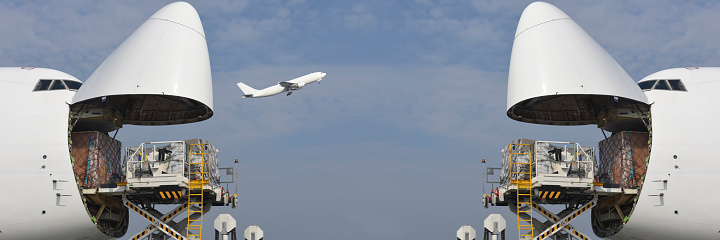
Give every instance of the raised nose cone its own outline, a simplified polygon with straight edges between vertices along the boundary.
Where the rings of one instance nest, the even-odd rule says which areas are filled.
[[[522,14],[518,24],[515,36],[516,37],[526,30],[538,25],[552,21],[564,19],[570,19],[570,17],[562,11],[556,7],[548,3],[542,2],[535,2],[528,5]]]
[[[105,60],[85,82],[73,99],[73,111],[82,112],[85,108],[105,109],[107,115],[111,116],[119,127],[122,123],[140,125],[165,125],[195,122],[210,118],[213,114],[212,79],[207,45],[201,21],[196,11],[189,3],[177,2],[168,5],[158,11],[145,22],[115,50]]]
[[[197,32],[204,37],[205,36],[202,24],[198,14],[194,8],[190,4],[186,2],[176,2],[168,5],[164,7],[151,16],[150,19],[155,19],[168,21],[176,23],[187,27]]]
[[[507,104],[507,114],[510,118],[524,122],[553,125],[575,125],[594,124],[605,118],[612,109],[625,106],[646,105],[648,100],[639,87],[607,51],[606,51],[566,14],[551,4],[536,1],[527,7],[520,18],[513,46],[509,70]]]

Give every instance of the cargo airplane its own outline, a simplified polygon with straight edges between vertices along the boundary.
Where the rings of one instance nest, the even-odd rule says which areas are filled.
[[[75,133],[91,131],[94,136],[106,136],[126,124],[139,125],[171,125],[203,121],[213,116],[213,95],[210,62],[204,30],[197,11],[189,3],[177,2],[163,7],[148,19],[107,57],[85,82],[65,73],[54,69],[26,67],[12,67],[0,68],[0,89],[4,102],[11,102],[0,113],[0,151],[4,152],[0,160],[0,205],[4,208],[0,214],[0,239],[112,239],[124,236],[128,229],[129,211],[118,198],[92,193],[96,186],[88,187],[86,182],[77,179],[92,169],[73,165],[83,159],[74,159],[71,154],[82,149],[81,143],[71,140]],[[117,176],[110,184],[121,181]],[[89,153],[86,141],[84,152]],[[115,149],[119,158],[120,146]]]
[[[292,91],[298,90],[307,85],[314,82],[318,82],[327,74],[322,72],[315,72],[287,81],[280,82],[276,85],[259,90],[257,90],[247,85],[242,82],[237,83],[237,86],[244,92],[243,98],[256,98],[272,96],[283,92],[287,92],[286,96],[292,95]]]
[[[637,82],[633,80],[612,56],[563,11],[548,3],[536,2],[529,5],[521,15],[514,38],[509,68],[507,98],[507,117],[521,122],[549,125],[594,125],[613,134],[631,131],[641,132],[648,136],[649,156],[634,160],[647,165],[646,171],[635,173],[642,183],[630,189],[638,193],[630,195],[619,195],[598,200],[598,204],[592,211],[591,222],[594,233],[602,238],[635,240],[644,239],[720,239],[720,208],[716,207],[720,194],[711,182],[720,177],[720,161],[715,159],[713,149],[720,149],[720,128],[715,127],[712,121],[720,117],[716,103],[720,102],[720,95],[716,93],[720,86],[720,67],[691,67],[667,69],[651,74]]]

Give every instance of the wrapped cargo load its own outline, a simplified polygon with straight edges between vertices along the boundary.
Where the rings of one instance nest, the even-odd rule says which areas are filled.
[[[160,171],[161,174],[181,174],[187,178],[187,172],[183,172],[187,165],[184,160],[185,158],[185,150],[186,146],[180,141],[177,142],[170,142],[148,143],[143,144],[144,149],[139,149],[139,146],[134,146],[127,148],[125,164],[131,163],[127,167],[129,174],[128,178],[144,178],[153,177],[153,173],[149,164],[143,164],[141,163],[151,161],[156,162],[158,161],[167,163],[167,168]]]
[[[208,178],[209,176],[210,184],[214,186],[220,186],[220,175],[218,167],[218,156],[219,150],[207,141],[197,138],[184,141],[190,150],[189,153],[207,152],[208,156],[207,160],[209,169],[207,169],[209,174],[205,177]],[[202,155],[198,154],[190,154],[190,163],[197,163],[202,162]],[[192,173],[193,172],[199,172],[195,167],[200,167],[200,165],[192,165],[190,169]],[[207,144],[207,149],[199,149],[202,147],[190,144]]]
[[[599,142],[600,153],[599,170],[599,176],[598,180],[605,183],[618,184],[620,187],[627,188],[641,187],[647,168],[647,161],[649,154],[649,132],[640,132],[622,131],[614,134],[606,139]]]
[[[533,145],[535,142],[535,140],[521,138],[513,141],[507,145],[504,149],[501,150],[502,156],[501,177],[500,181],[502,186],[507,186],[511,185],[511,181],[513,177],[512,173],[513,171],[513,165],[512,163],[513,159],[512,152],[515,151],[522,153],[531,153],[531,148],[521,148],[517,150],[512,149],[512,146],[516,144],[528,144]],[[530,155],[518,155],[518,162],[525,163],[530,162]],[[523,172],[527,172],[528,165],[522,165],[520,170]]]
[[[219,150],[207,141],[198,138],[182,141],[158,142],[144,143],[140,146],[127,147],[124,165],[128,167],[124,177],[129,178],[149,178],[164,175],[176,175],[181,176],[187,179],[188,175],[187,169],[191,166],[190,172],[207,172],[205,179],[208,179],[210,184],[214,186],[220,186],[220,176],[218,168],[218,156]],[[198,163],[203,161],[202,157],[206,158],[208,169],[204,171],[199,170],[200,165],[192,164],[188,163]],[[206,154],[197,154],[199,153],[208,153]],[[191,176],[194,178],[198,176]]]
[[[71,151],[71,155],[73,159],[73,169],[79,186],[83,188],[97,188],[102,184],[120,182],[122,173],[120,160],[121,152],[121,142],[103,133],[96,131],[85,131],[83,132],[71,132],[71,139],[72,143]]]

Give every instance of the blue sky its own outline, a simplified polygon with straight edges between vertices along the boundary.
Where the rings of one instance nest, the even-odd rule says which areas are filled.
[[[541,126],[512,121],[505,116],[507,70],[517,21],[528,1],[415,0],[396,1],[244,0],[236,1],[191,1],[201,16],[207,38],[213,72],[215,115],[208,121],[186,125],[159,127],[125,126],[117,135],[125,147],[143,142],[203,138],[220,148],[221,165],[232,166],[233,159],[239,159],[239,208],[214,208],[213,213],[232,213],[241,231],[251,224],[262,227],[270,239],[452,239],[460,225],[471,225],[481,232],[483,219],[490,213],[503,213],[511,223],[514,216],[504,207],[482,209],[481,159],[488,159],[487,166],[499,166],[501,148],[516,138],[571,141],[596,147],[603,134],[594,126],[572,127]],[[0,65],[45,67],[64,71],[84,81],[113,49],[153,13],[171,1],[1,1],[0,10],[0,54]],[[665,68],[720,65],[720,24],[720,3],[713,1],[550,1],[568,14],[615,57],[635,80]],[[321,84],[309,86],[287,98],[282,95],[259,99],[243,99],[235,84],[238,80],[258,88],[319,70],[328,74]],[[146,222],[134,216],[129,235],[144,227]],[[591,234],[587,215],[574,225]],[[517,233],[510,222],[507,236],[512,239]]]

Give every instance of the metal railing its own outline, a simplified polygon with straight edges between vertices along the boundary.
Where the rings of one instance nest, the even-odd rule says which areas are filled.
[[[534,176],[541,174],[561,174],[557,171],[563,164],[567,164],[567,176],[570,177],[575,176],[581,178],[587,178],[594,179],[595,169],[595,152],[593,148],[587,147],[583,147],[577,143],[550,141],[535,141],[533,155],[534,163]],[[547,155],[541,152],[540,148],[544,143],[549,144],[546,146],[554,148],[551,151],[547,152]],[[549,164],[544,164],[546,162]]]
[[[125,173],[126,179],[146,177],[151,177],[158,174],[169,174],[187,176],[187,169],[188,167],[186,150],[187,148],[185,141],[165,141],[161,142],[155,142],[143,143],[139,146],[126,148],[125,157]]]

